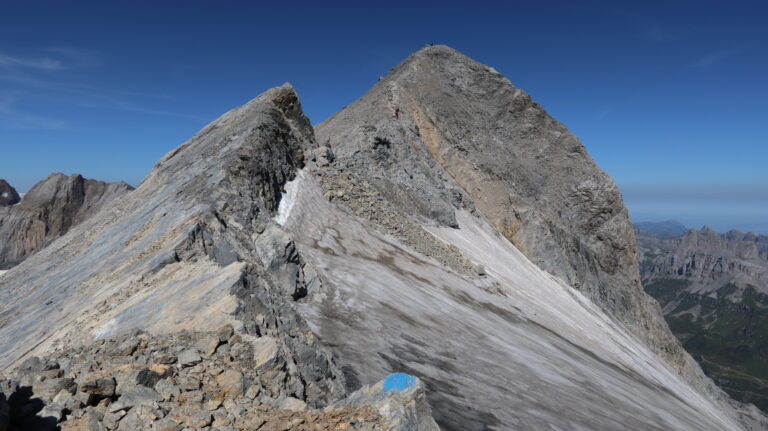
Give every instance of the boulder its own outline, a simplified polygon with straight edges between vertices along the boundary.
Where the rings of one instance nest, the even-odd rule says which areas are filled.
[[[240,371],[230,369],[225,371],[216,377],[216,381],[221,391],[225,394],[232,396],[238,396],[243,395],[245,382],[243,375]]]
[[[152,431],[180,431],[184,428],[182,424],[170,418],[164,418],[157,421],[153,424]]]
[[[439,431],[440,429],[433,418],[431,409],[426,397],[426,390],[420,379],[403,373],[394,373],[374,385],[366,386],[353,393],[343,400],[335,404],[335,406],[370,406],[376,409],[385,417],[386,429],[393,431]]]
[[[137,385],[141,385],[149,388],[153,388],[157,384],[161,377],[156,371],[149,369],[142,369],[137,375],[135,381]]]
[[[149,406],[154,403],[163,401],[164,398],[159,393],[152,389],[144,386],[139,385],[127,391],[120,396],[118,400],[109,405],[108,410],[110,412],[115,412],[121,410],[127,410],[137,406]]]
[[[307,406],[305,402],[296,398],[292,397],[287,397],[278,404],[281,409],[297,412],[303,411],[307,409]]]
[[[263,369],[271,367],[278,361],[279,355],[279,346],[277,342],[274,338],[266,336],[255,338],[249,337],[248,340],[252,343],[254,354],[254,367],[258,369]]]
[[[114,397],[117,384],[114,378],[108,377],[86,376],[81,381],[79,388],[80,391],[94,396],[98,399]]]
[[[200,363],[202,359],[199,353],[194,349],[188,349],[181,352],[178,356],[178,362],[179,366],[184,367],[190,367]]]

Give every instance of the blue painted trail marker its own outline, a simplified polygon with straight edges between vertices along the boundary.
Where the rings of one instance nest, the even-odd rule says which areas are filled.
[[[384,391],[389,392],[393,391],[396,392],[400,392],[405,390],[415,385],[416,381],[415,377],[402,373],[393,373],[386,377],[384,384]]]

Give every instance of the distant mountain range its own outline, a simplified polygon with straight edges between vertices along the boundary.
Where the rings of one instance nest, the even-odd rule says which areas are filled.
[[[649,233],[661,238],[673,238],[683,234],[688,228],[680,222],[672,220],[667,221],[655,222],[639,222],[635,223],[635,229]]]
[[[686,230],[676,235],[682,225],[677,222],[657,223],[638,223],[636,233],[641,263],[641,275],[645,290],[659,301],[670,328],[707,373],[735,399],[753,403],[768,412],[768,236],[734,230],[722,234],[708,228]]]

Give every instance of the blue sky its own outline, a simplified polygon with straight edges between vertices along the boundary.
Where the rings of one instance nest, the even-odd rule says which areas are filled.
[[[768,232],[768,6],[763,2],[489,2],[435,2],[270,2],[128,2],[21,2],[3,5],[0,15],[0,175],[23,192],[50,172],[81,173],[86,177],[137,184],[159,158],[222,113],[287,80],[297,88],[307,115],[316,124],[360,96],[393,66],[428,42],[447,44],[502,72],[578,135],[598,164],[617,180],[635,220],[677,219],[690,226],[708,225],[721,230],[733,227]]]

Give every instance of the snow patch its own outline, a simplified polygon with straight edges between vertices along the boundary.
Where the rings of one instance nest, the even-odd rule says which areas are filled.
[[[282,194],[277,214],[275,220],[279,225],[283,226],[288,219],[293,208],[299,189],[300,189],[299,184],[305,175],[303,169],[297,173],[296,178],[285,185],[285,192]]]

